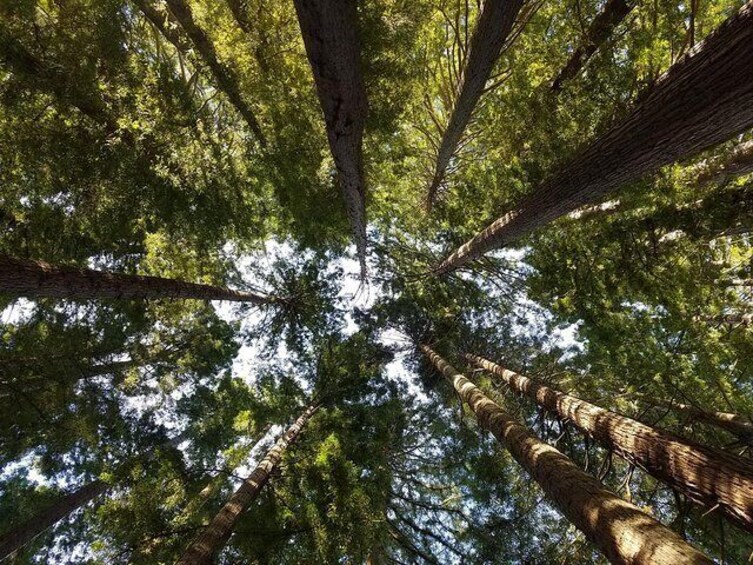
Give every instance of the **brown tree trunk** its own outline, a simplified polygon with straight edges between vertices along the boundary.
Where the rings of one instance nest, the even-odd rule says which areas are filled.
[[[212,563],[216,555],[225,545],[232,534],[238,519],[250,506],[268,480],[271,473],[281,459],[286,447],[295,441],[304,426],[317,410],[318,405],[311,405],[305,411],[267,453],[265,457],[251,474],[242,484],[212,521],[192,543],[178,561],[177,565],[207,565]]]
[[[358,31],[357,3],[351,0],[295,0],[294,4],[307,54],[312,70],[320,103],[324,116],[328,141],[338,173],[340,185],[357,250],[363,277],[365,273],[365,257],[367,244],[365,202],[366,191],[363,168],[362,141],[368,106],[365,89],[360,68],[360,43]]]
[[[523,4],[523,0],[484,0],[472,36],[465,65],[460,79],[461,85],[447,127],[444,131],[437,157],[434,175],[427,192],[426,205],[429,211],[433,205],[451,159],[471,118],[473,112],[484,91],[486,83],[512,29],[518,14]]]
[[[551,83],[551,91],[556,94],[561,92],[564,82],[576,77],[592,56],[599,48],[612,34],[617,26],[627,17],[634,5],[634,0],[608,0],[603,9],[594,19],[587,31],[583,44],[576,48],[564,66]]]
[[[467,360],[499,377],[513,390],[529,397],[540,406],[558,415],[597,441],[697,503],[709,509],[718,507],[718,512],[753,534],[753,464],[739,457],[686,440],[550,388],[475,355],[466,354]]]
[[[706,411],[691,405],[676,403],[666,405],[665,406],[689,416],[692,420],[706,423],[726,431],[737,437],[740,442],[744,444],[753,445],[753,424],[746,418],[737,414],[733,413],[717,411]],[[753,503],[751,503],[750,514],[753,520]],[[749,531],[753,531],[749,527]]]
[[[722,184],[736,177],[748,174],[753,173],[753,141],[748,141],[739,144],[733,149],[729,155],[700,164],[695,170],[698,175],[698,182],[701,184],[709,183],[714,184]]]
[[[711,560],[683,540],[675,533],[638,508],[605,489],[596,478],[581,470],[567,457],[553,447],[537,438],[524,426],[518,423],[429,347],[421,344],[421,349],[439,371],[451,382],[459,396],[474,412],[480,425],[489,431],[505,446],[516,461],[534,478],[557,508],[600,549],[611,562],[626,564],[676,565],[680,564],[711,564]]]
[[[238,79],[235,73],[218,59],[214,44],[205,31],[196,24],[190,6],[183,0],[166,0],[169,10],[178,22],[203,62],[209,69],[219,90],[223,92],[230,102],[241,115],[262,147],[266,146],[267,142],[252,108],[243,98]],[[179,49],[185,49],[182,39],[165,25],[167,16],[154,6],[151,0],[134,0],[146,17]]]
[[[235,291],[227,288],[158,277],[121,274],[68,266],[56,266],[40,261],[26,260],[0,254],[0,294],[33,298],[44,297],[75,299],[112,299],[129,298],[152,299],[164,298],[179,299],[222,300],[260,304],[269,304],[277,302],[275,298],[257,294]]]
[[[635,106],[631,114],[589,145],[557,173],[551,176],[528,196],[513,210],[498,219],[448,256],[434,271],[439,274],[451,271],[495,248],[503,246],[564,214],[590,203],[662,166],[693,155],[738,134],[753,125],[753,29],[753,2],[748,2],[743,8],[671,68]]]
[[[96,480],[83,486],[75,491],[67,495],[26,521],[17,526],[12,530],[0,536],[0,561],[10,556],[31,542],[38,536],[54,526],[58,522],[105,492],[110,487],[106,483]]]

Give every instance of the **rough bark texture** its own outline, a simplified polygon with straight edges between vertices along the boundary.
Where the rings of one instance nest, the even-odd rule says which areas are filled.
[[[599,48],[612,34],[615,28],[623,21],[633,8],[634,0],[608,0],[603,9],[594,19],[587,31],[583,44],[576,48],[566,63],[551,83],[551,91],[556,94],[560,92],[565,82],[577,76],[592,56]]]
[[[40,261],[26,260],[0,254],[0,294],[33,298],[42,297],[77,299],[89,299],[106,298],[111,299],[128,298],[151,299],[166,298],[179,299],[223,300],[261,304],[269,304],[277,302],[275,298],[208,285],[185,282],[180,280],[157,277],[111,273],[69,266],[56,266]]]
[[[428,190],[426,200],[427,210],[433,206],[439,188],[451,159],[471,118],[473,111],[482,95],[487,81],[515,22],[517,16],[523,4],[523,0],[485,0],[482,6],[472,36],[466,61],[460,80],[461,84],[448,125],[443,134],[436,162],[434,175]]]
[[[365,198],[366,193],[362,154],[362,139],[368,107],[365,89],[360,68],[360,44],[357,19],[357,3],[351,0],[294,0],[295,7],[308,58],[312,69],[319,100],[324,116],[329,145],[338,173],[340,185],[356,245],[363,277],[365,273],[366,233]]]
[[[699,183],[703,184],[707,183],[720,184],[724,183],[736,177],[748,174],[753,173],[753,141],[749,141],[738,144],[727,158],[716,159],[709,162],[705,162],[696,169]]]
[[[508,370],[490,361],[467,353],[465,359],[497,376],[513,390],[529,397],[542,407],[558,415],[598,442],[614,451],[628,461],[635,464],[695,502],[709,509],[718,506],[718,512],[753,534],[753,464],[742,458],[686,440],[537,383],[526,377]]]
[[[261,145],[266,146],[267,142],[255,115],[249,104],[243,99],[237,77],[233,71],[218,60],[214,44],[207,34],[195,22],[190,6],[183,0],[166,0],[170,11],[190,39],[195,49],[211,72],[219,89],[226,95],[228,99],[241,115]],[[146,3],[150,0],[140,0],[140,3]],[[145,11],[145,16],[150,17]]]
[[[0,537],[0,560],[7,558],[53,526],[59,521],[105,492],[109,487],[106,483],[99,481],[94,481],[65,496],[51,506],[47,508]]]
[[[693,155],[738,134],[753,125],[753,29],[753,2],[748,2],[741,10],[673,66],[636,105],[630,115],[589,145],[559,171],[538,187],[513,210],[498,219],[446,258],[434,271],[439,274],[453,270],[495,248],[501,247],[562,215],[595,201],[626,184],[662,166]]]
[[[268,480],[271,472],[279,462],[287,446],[294,442],[307,422],[317,410],[318,405],[311,405],[303,413],[267,453],[265,457],[251,474],[242,484],[211,522],[193,542],[179,560],[177,565],[207,565],[212,563],[215,557],[228,541],[233,532],[237,520],[248,508],[255,499]]]
[[[581,470],[567,457],[553,447],[537,438],[524,426],[519,424],[430,348],[422,344],[421,349],[439,371],[452,383],[460,398],[470,406],[482,427],[488,430],[504,445],[519,464],[534,478],[557,508],[601,550],[611,562],[625,564],[675,565],[680,564],[709,564],[713,562],[672,531],[638,508],[605,489],[596,478]]]
[[[678,403],[667,406],[682,413],[690,417],[692,420],[706,423],[727,431],[737,437],[741,443],[753,445],[753,424],[746,418],[734,413],[715,411],[706,411],[691,405]],[[753,503],[752,505],[749,514],[753,515]],[[747,528],[752,532],[751,528]]]

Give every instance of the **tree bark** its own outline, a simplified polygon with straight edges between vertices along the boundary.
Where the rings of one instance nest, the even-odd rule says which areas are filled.
[[[272,471],[276,467],[288,445],[294,442],[307,422],[318,409],[318,405],[311,405],[303,413],[267,453],[265,457],[251,474],[242,484],[211,522],[192,543],[178,561],[177,565],[207,565],[213,563],[214,558],[225,545],[232,534],[238,519],[250,506],[268,480]]]
[[[636,105],[628,117],[617,124],[583,150],[565,166],[538,187],[513,210],[502,216],[448,256],[434,271],[439,274],[451,271],[495,248],[500,247],[577,208],[594,202],[624,185],[667,164],[686,158],[733,137],[753,125],[753,25],[753,2],[749,1],[742,9],[672,67]]]
[[[600,549],[611,562],[625,564],[674,565],[681,563],[708,564],[713,562],[682,539],[675,533],[638,508],[605,489],[596,478],[583,471],[558,450],[534,436],[526,427],[518,423],[429,347],[421,345],[421,349],[438,370],[451,382],[459,396],[474,412],[480,425],[489,431],[505,446],[516,461],[534,478],[557,508]]]
[[[570,422],[581,431],[630,462],[644,469],[653,476],[707,509],[718,507],[718,512],[753,534],[753,464],[742,458],[692,442],[646,425],[545,386],[478,356],[467,354],[465,359],[497,376],[514,391],[527,396],[543,408],[559,415],[562,420]]]
[[[601,12],[595,17],[588,29],[583,43],[577,47],[563,67],[552,81],[550,89],[555,95],[562,91],[563,83],[576,77],[600,46],[607,41],[617,27],[627,16],[634,6],[634,0],[608,0]]]
[[[294,4],[307,54],[312,70],[320,103],[324,116],[328,141],[338,174],[342,194],[345,201],[347,214],[354,237],[363,276],[365,276],[365,257],[367,244],[365,202],[366,191],[363,167],[362,140],[368,106],[365,89],[360,68],[360,42],[358,32],[357,3],[350,0],[295,0]]]
[[[0,254],[0,294],[33,298],[46,297],[74,299],[119,299],[124,298],[153,299],[166,298],[177,299],[222,300],[253,303],[258,305],[277,303],[277,298],[251,293],[236,291],[227,288],[158,277],[121,274],[69,266],[56,266],[40,261],[21,259]]]
[[[214,44],[205,31],[196,24],[190,6],[183,0],[166,0],[169,10],[178,22],[203,62],[209,69],[219,90],[223,92],[231,103],[241,115],[262,147],[266,147],[267,141],[252,108],[243,98],[237,75],[228,67],[219,61]],[[162,12],[153,5],[151,0],[134,0],[147,19],[151,21],[176,48],[182,50],[186,47],[181,38],[166,26],[167,15]]]
[[[58,501],[8,532],[0,536],[0,561],[10,556],[28,544],[40,535],[55,525],[59,521],[107,491],[109,484],[96,480],[85,485],[71,493],[66,495]]]
[[[523,4],[523,0],[484,0],[471,39],[465,66],[460,79],[461,85],[447,127],[444,131],[438,153],[434,175],[427,191],[426,204],[427,209],[431,210],[451,159],[471,118],[473,112],[484,91],[487,82],[512,29],[518,14]]]

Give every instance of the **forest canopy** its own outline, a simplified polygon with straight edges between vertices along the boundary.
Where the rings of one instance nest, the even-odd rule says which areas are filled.
[[[731,0],[283,0],[0,0],[0,563],[359,564],[749,563],[753,556],[753,1]]]

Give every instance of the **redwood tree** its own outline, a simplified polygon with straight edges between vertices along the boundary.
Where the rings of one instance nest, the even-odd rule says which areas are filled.
[[[513,457],[536,481],[559,510],[614,563],[652,564],[711,563],[713,562],[669,529],[636,507],[604,488],[596,478],[580,469],[566,456],[553,447],[537,438],[524,426],[517,422],[428,346],[420,345],[421,350],[437,369],[452,385],[463,402],[467,403],[476,416],[481,426],[491,432],[509,451]]]
[[[106,298],[110,299],[131,298],[149,299],[168,298],[177,299],[222,300],[253,303],[259,305],[276,303],[279,299],[259,294],[231,290],[227,288],[158,277],[121,274],[69,266],[58,266],[39,261],[22,259],[0,254],[0,294],[33,298],[44,297],[75,299],[87,299]]]
[[[434,271],[439,274],[454,270],[493,249],[501,247],[563,215],[600,198],[660,167],[691,156],[731,138],[753,125],[753,66],[749,63],[753,58],[753,2],[748,2],[737,14],[729,19],[687,55],[674,64],[636,104],[631,113],[586,147],[557,172],[547,179],[513,209],[495,221],[449,255]]]

